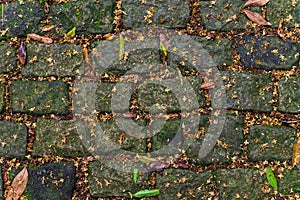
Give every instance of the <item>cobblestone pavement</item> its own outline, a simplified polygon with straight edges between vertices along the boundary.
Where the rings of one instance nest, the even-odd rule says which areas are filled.
[[[135,192],[147,189],[159,189],[160,194],[147,199],[300,199],[300,174],[298,166],[292,166],[293,148],[300,136],[300,66],[299,62],[300,44],[300,2],[293,0],[273,0],[264,6],[247,8],[264,16],[272,25],[268,27],[256,25],[240,12],[246,1],[242,0],[235,1],[137,0],[116,1],[112,0],[78,0],[72,1],[46,0],[20,0],[1,3],[0,84],[0,151],[1,159],[0,198],[5,199],[6,191],[14,176],[26,165],[29,170],[29,180],[24,193],[24,199],[54,200],[69,199],[130,199]],[[209,78],[196,68],[197,59],[185,61],[194,51],[213,59],[214,65],[203,67],[209,72],[210,68],[218,71],[220,80]],[[89,124],[76,122],[91,111],[96,117],[96,127],[102,127],[101,135],[94,134]],[[137,31],[137,38],[132,43],[126,36],[142,28],[162,30],[158,36],[152,38],[150,31],[142,35]],[[271,167],[279,184],[278,192],[268,182],[265,171],[266,167]],[[51,45],[26,38],[28,33],[34,33],[54,39]],[[25,42],[27,58],[23,66],[18,61],[18,50],[21,39]],[[136,184],[128,160],[141,167]],[[205,154],[198,153],[200,148],[217,136],[210,151]],[[193,142],[184,149],[181,142],[191,137]],[[219,81],[223,85],[221,90],[225,95],[219,98],[217,89]],[[222,116],[213,108],[215,104],[226,111]],[[67,36],[68,32],[76,26],[75,37]],[[181,34],[162,36],[167,30]],[[119,149],[133,154],[116,154]],[[180,74],[176,84],[171,81]],[[219,128],[214,119],[222,121]],[[150,164],[158,164],[149,171]],[[182,42],[188,37],[188,45]],[[169,82],[165,86],[158,81]],[[109,162],[117,158],[116,164]],[[194,45],[199,49],[188,48]],[[281,28],[280,19],[284,20]],[[102,81],[95,82],[95,77]],[[175,87],[169,89],[168,84]]]

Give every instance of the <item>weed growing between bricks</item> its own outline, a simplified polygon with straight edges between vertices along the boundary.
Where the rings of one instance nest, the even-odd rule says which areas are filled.
[[[0,77],[3,88],[3,100],[0,100],[0,105],[3,109],[0,118],[0,122],[11,122],[11,124],[1,124],[1,135],[8,135],[1,143],[1,163],[3,186],[5,190],[11,183],[11,176],[16,174],[20,167],[27,166],[32,168],[31,174],[53,171],[53,177],[43,174],[45,180],[50,180],[50,185],[45,193],[51,199],[129,199],[131,194],[141,189],[160,189],[161,194],[156,197],[149,197],[144,199],[232,199],[236,198],[251,199],[299,199],[299,169],[291,166],[292,146],[299,136],[300,120],[298,95],[299,83],[300,29],[289,24],[282,29],[284,37],[280,39],[277,32],[277,22],[267,9],[277,3],[267,5],[261,9],[263,15],[272,19],[272,27],[259,26],[245,19],[246,25],[237,23],[227,31],[225,25],[222,31],[209,30],[210,25],[203,18],[207,13],[203,7],[208,1],[191,0],[188,6],[189,12],[183,14],[191,17],[186,26],[163,17],[156,19],[146,1],[129,1],[148,10],[136,9],[137,20],[131,14],[131,5],[120,1],[95,1],[96,5],[107,6],[107,22],[102,21],[87,30],[83,27],[87,24],[81,23],[75,38],[64,37],[61,33],[69,31],[69,24],[59,24],[59,17],[53,22],[53,17],[59,9],[64,9],[64,3],[73,1],[54,1],[41,1],[42,5],[32,4],[45,12],[37,24],[49,28],[54,24],[55,28],[45,32],[40,29],[22,29],[23,33],[7,32],[9,37],[1,36],[2,41],[10,45],[4,47],[9,50],[13,56],[7,63],[15,63],[0,73]],[[222,71],[230,95],[227,126],[209,157],[201,160],[190,150],[179,156],[183,163],[188,162],[187,170],[182,168],[182,163],[176,163],[171,156],[172,163],[168,169],[141,174],[137,185],[132,185],[132,174],[118,173],[97,161],[97,156],[90,155],[82,145],[72,126],[74,118],[71,102],[76,82],[77,59],[83,61],[84,57],[82,50],[87,49],[91,50],[94,44],[109,40],[115,35],[132,28],[135,19],[137,26],[152,26],[154,22],[183,34],[188,34],[209,41],[219,41],[226,38],[230,43],[228,51],[232,51],[232,55],[224,56],[226,64],[218,64],[218,70]],[[116,119],[125,118],[132,119],[141,123],[151,124],[154,119],[162,118],[170,121],[169,128],[185,115],[176,109],[162,115],[143,112],[147,105],[141,105],[139,92],[135,91],[131,96],[129,113],[115,114],[100,101],[96,119],[107,126],[107,133],[116,134],[111,138],[131,150],[139,152],[142,142],[130,144],[121,132],[113,123]],[[266,48],[273,45],[271,37],[279,39],[274,42],[278,50],[289,42],[287,50],[296,49],[290,58],[282,52],[284,62],[277,60],[266,66],[260,61],[248,66],[247,53],[260,47],[251,47],[245,51],[245,45],[258,43],[253,36],[268,40],[261,45]],[[38,49],[36,45],[44,51],[58,51],[68,63],[63,62],[54,69],[45,65],[56,64],[47,58],[53,55],[38,55],[45,60],[35,65],[34,54],[28,57],[26,66],[16,65],[16,50],[20,44],[20,40],[24,40],[29,52]],[[201,108],[194,109],[191,113],[203,116],[203,122],[196,134],[200,142],[204,137],[212,110],[211,105],[212,97],[208,89],[198,89],[201,93],[203,100]],[[54,44],[44,46],[25,38],[31,30],[54,39]],[[264,173],[266,167],[272,168],[280,184],[279,192],[274,190],[269,186]],[[14,154],[14,146],[10,151],[4,148],[10,145],[10,135],[5,131],[7,127],[19,134],[14,140],[20,139],[20,153]],[[149,135],[144,142],[143,151],[150,152],[166,142]],[[105,84],[118,83],[125,80],[122,74],[112,73],[101,77],[101,82]],[[43,181],[37,183],[32,180],[25,191],[36,199],[42,195],[34,192]],[[42,106],[55,99],[59,95],[59,99],[65,99],[57,109],[51,110],[55,105],[50,103],[48,107]],[[244,105],[238,101],[236,95],[242,94],[245,87],[250,91],[243,100],[248,103]],[[72,45],[71,50],[77,50],[70,58],[65,52],[59,52],[65,45]],[[158,58],[160,64],[167,63],[168,59],[160,50]],[[181,73],[186,77],[196,77],[201,75],[187,70]],[[19,80],[37,85],[32,90],[24,84],[15,85]],[[259,89],[259,94],[263,94],[263,99],[258,99],[252,89],[253,84]],[[28,96],[21,96],[22,93],[34,97],[25,104],[20,101]],[[70,191],[64,193],[64,181],[72,186]],[[55,88],[56,94],[47,94],[48,88]],[[164,139],[172,134],[161,131]],[[173,5],[172,1],[168,1],[162,6]],[[56,174],[52,168],[51,164],[60,171]],[[110,160],[111,156],[102,156],[103,160]],[[27,109],[28,103],[37,104]],[[230,134],[234,134],[235,140],[231,141]],[[215,4],[226,5],[223,0]],[[41,90],[42,97],[34,92]],[[241,80],[243,87],[235,84]],[[99,90],[101,95],[105,95],[105,90]],[[94,5],[92,1],[86,1],[88,5]],[[18,93],[13,93],[13,87],[17,89]],[[28,134],[22,140],[21,134]],[[1,190],[1,198],[6,194]],[[299,12],[299,5],[294,7]],[[144,21],[144,15],[148,20]],[[151,24],[149,20],[155,20]],[[157,139],[158,144],[153,142]],[[54,193],[50,188],[54,188]]]

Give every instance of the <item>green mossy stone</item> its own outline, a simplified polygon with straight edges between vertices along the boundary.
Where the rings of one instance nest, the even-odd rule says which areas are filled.
[[[279,89],[279,101],[278,110],[284,112],[295,113],[299,113],[300,111],[300,78],[298,77],[282,77],[279,81],[279,86],[278,91]]]
[[[69,85],[61,81],[48,82],[46,81],[23,81],[17,80],[12,83],[10,90],[12,111],[15,113],[19,112],[37,115],[52,114],[59,114],[63,115],[69,113],[69,108],[70,104],[69,97]]]
[[[226,93],[226,108],[231,109],[247,111],[258,111],[269,112],[273,110],[272,101],[272,84],[271,86],[272,81],[270,76],[266,74],[259,74],[255,75],[248,73],[241,73],[229,71],[225,71],[227,72],[222,72],[223,76],[224,86]],[[213,98],[219,99],[218,94],[219,93],[215,93]]]
[[[258,199],[271,198],[273,194],[271,192],[271,188],[269,193],[264,193],[262,190],[268,186],[267,181],[265,174],[261,174],[260,171],[253,169],[242,169],[236,168],[238,169],[217,169],[215,172],[215,176],[214,181],[217,185],[218,190],[219,194],[219,199],[225,200],[234,199]]]
[[[21,68],[21,74],[26,77],[42,77],[55,76],[57,77],[74,76],[77,74],[77,70],[81,65],[83,60],[82,51],[80,45],[70,44],[59,44],[55,43],[50,45],[46,44],[30,43],[27,46],[27,61],[26,65]]]
[[[115,166],[115,168],[111,168],[102,163],[98,161],[94,161],[90,162],[88,167],[89,169],[88,174],[89,174],[88,178],[89,182],[89,189],[91,196],[96,198],[111,197],[115,197],[117,196],[122,197],[131,198],[131,194],[138,192],[139,190],[148,189],[149,187],[148,183],[149,179],[149,173],[140,174],[138,181],[134,184],[133,177],[133,171],[130,173],[124,171],[123,167],[126,167],[126,162],[124,165]]]
[[[203,23],[206,29],[211,30],[231,31],[232,30],[242,30],[246,28],[247,21],[247,17],[243,14],[241,12],[245,3],[245,1],[241,0],[229,2],[226,0],[220,0],[216,1],[201,1],[200,4],[200,10]],[[261,13],[260,8],[252,8],[249,10]],[[235,19],[232,17],[236,15]],[[228,22],[227,21],[231,19],[231,20],[232,21]]]
[[[39,1],[35,0],[31,1],[24,1],[24,3],[20,3],[20,1],[16,1],[5,4],[1,4],[4,5],[0,7],[0,12],[4,11],[3,13],[5,18],[4,25],[1,25],[1,32],[4,34],[1,34],[0,39],[4,39],[10,37],[23,37],[30,33],[42,34],[42,29],[43,24],[41,22],[46,19],[45,13]],[[0,17],[0,21],[2,21],[2,14]]]
[[[272,24],[272,27],[278,27],[280,19],[285,19],[289,21],[288,23],[284,22],[284,26],[290,27],[299,27],[300,23],[300,17],[299,19],[300,13],[300,3],[299,1],[291,0],[273,0],[268,3],[266,7],[267,9],[266,17],[268,21]]]
[[[33,148],[32,155],[38,157],[42,157],[46,155],[52,155],[64,157],[75,157],[86,156],[90,154],[87,149],[87,148],[83,143],[76,127],[77,124],[73,121],[60,120],[50,119],[43,119],[39,118],[36,125],[36,136],[35,134],[36,139],[34,143]]]
[[[3,186],[4,182],[3,184],[2,171],[2,167],[0,164],[0,197],[1,199],[4,198],[4,188]]]
[[[278,37],[268,36],[255,37],[253,36],[245,36],[240,39],[237,46],[237,50],[240,55],[243,66],[247,69],[252,68],[268,70],[277,69],[285,69],[287,70],[292,68],[292,66],[298,66],[299,60],[299,51],[298,44],[294,43],[290,40],[286,40],[284,41]]]
[[[145,1],[146,3],[141,2],[136,0],[127,0],[122,3],[122,8],[126,14],[122,16],[123,24],[124,28],[127,29],[142,28],[151,26],[155,25],[161,28],[185,28],[189,20],[190,9],[188,1],[184,0],[171,0],[161,1],[157,0],[151,1]],[[146,19],[146,16],[148,16],[149,20]],[[153,12],[151,11],[153,8]]]
[[[92,0],[78,0],[78,1],[62,3],[58,4],[53,4],[50,8],[50,13],[49,11],[50,19],[50,24],[56,26],[56,30],[55,34],[61,37],[68,33],[72,29],[76,26],[76,32],[75,30],[77,36],[84,35],[92,34],[107,33],[112,32],[113,28],[113,21],[114,1],[110,0],[102,0],[98,5]]]
[[[25,125],[24,124],[8,122],[0,121],[0,133],[1,137],[0,142],[0,155],[1,157],[10,158],[24,158],[26,154],[27,138],[27,129]]]
[[[244,141],[243,130],[243,124],[244,126],[243,120],[240,116],[232,115],[226,115],[224,119],[225,120],[223,125],[222,132],[220,132],[220,136],[215,140],[213,139],[218,133],[217,127],[212,126],[214,125],[209,125],[209,122],[203,123],[202,127],[205,127],[205,135],[200,136],[196,141],[196,142],[191,145],[187,151],[187,156],[193,159],[197,165],[203,165],[218,164],[231,163],[235,159],[242,156],[243,150],[242,146]],[[208,141],[216,142],[212,144],[214,147],[207,155],[203,157],[202,153],[200,150],[202,146],[205,139]],[[205,137],[212,138],[209,140]],[[207,131],[209,127],[209,132]]]
[[[212,182],[208,183],[210,178],[212,177],[212,172],[208,171],[201,173],[196,173],[192,171],[185,170],[179,169],[167,169],[162,172],[164,173],[156,175],[156,187],[160,190],[160,194],[158,195],[158,199],[164,200],[185,199],[209,199],[214,196],[210,195],[213,193]]]
[[[0,58],[0,72],[1,74],[9,72],[16,70],[17,66],[16,57],[16,49],[11,46],[6,42],[1,42],[0,45],[0,53],[1,51]]]
[[[296,141],[297,137],[297,130],[293,128],[289,127],[279,126],[273,126],[255,125],[250,127],[249,133],[246,138],[249,143],[248,146],[248,156],[250,161],[265,161],[263,160],[272,161],[291,161],[292,151],[293,146]]]
[[[5,107],[6,104],[5,99],[6,86],[0,83],[0,113],[3,113],[4,112],[6,108]]]
[[[300,194],[300,170],[296,167],[291,170],[284,170],[283,177],[284,178],[280,180],[279,185],[279,190],[284,194],[291,194],[296,193]]]

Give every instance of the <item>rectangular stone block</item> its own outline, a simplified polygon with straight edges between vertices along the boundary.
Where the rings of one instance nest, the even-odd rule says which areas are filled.
[[[199,165],[205,165],[231,163],[235,159],[242,156],[243,150],[244,135],[243,132],[243,120],[240,116],[232,115],[221,115],[214,118],[220,121],[216,124],[211,124],[207,121],[200,126],[205,128],[205,134],[198,137],[195,142],[190,145],[187,151],[187,156],[195,161]],[[211,146],[213,147],[210,152],[206,152],[207,147],[204,146]],[[220,125],[222,128],[220,129]]]
[[[10,1],[10,3],[4,4],[4,6],[0,8],[0,12],[4,14],[0,16],[0,21],[3,21],[2,17],[5,17],[4,23],[0,26],[1,28],[1,32],[0,39],[11,37],[23,37],[27,34],[32,33],[36,33],[38,34],[42,32],[42,21],[46,19],[45,11],[43,10],[42,6],[39,1],[33,0],[35,1],[24,1],[21,3],[18,1]]]
[[[293,128],[289,127],[279,126],[271,126],[255,125],[250,128],[249,133],[246,138],[249,142],[248,147],[248,156],[250,161],[265,161],[263,160],[271,161],[281,161],[283,162],[287,161],[291,161],[293,144],[295,144],[297,137],[297,130]]]
[[[13,82],[10,88],[10,103],[12,107],[12,111],[15,113],[19,112],[24,113],[33,114],[37,115],[50,114],[50,113],[63,115],[69,113],[70,100],[69,99],[69,85],[61,81],[48,82],[46,81],[22,81],[18,80]]]
[[[273,192],[270,187],[266,185],[267,179],[265,174],[261,174],[259,170],[249,168],[247,169],[238,168],[236,169],[217,169],[215,172],[215,178],[214,180],[217,186],[219,193],[219,198],[224,200],[235,199],[259,199],[270,198],[273,196]],[[263,189],[267,187],[265,190]]]
[[[205,100],[203,91],[200,91],[200,86],[202,81],[201,77],[187,77],[177,74],[177,76],[171,79],[166,79],[154,81],[149,81],[141,84],[137,89],[137,99],[139,108],[142,112],[151,113],[171,113],[178,112],[191,111],[199,108],[205,106]]]
[[[72,29],[76,26],[76,35],[84,35],[102,33],[107,33],[113,31],[113,21],[114,1],[110,0],[102,0],[97,4],[92,0],[78,0],[80,1],[66,2],[57,4],[53,4],[50,8],[50,13],[49,11],[50,19],[50,25],[55,25],[56,29],[52,29],[53,33],[61,37],[68,33]]]
[[[296,0],[271,0],[267,5],[267,11],[266,16],[268,20],[272,23],[272,27],[278,27],[280,19],[285,19],[284,26],[291,27],[299,27],[300,23],[300,17],[299,19],[300,13],[300,2]]]
[[[223,76],[222,78],[223,80],[224,86],[222,86],[226,92],[226,108],[229,109],[256,111],[270,112],[273,108],[272,103],[272,81],[270,76],[266,74],[257,74],[257,75],[246,73],[241,73],[229,71],[225,71],[227,72],[222,72]],[[213,99],[221,100],[217,92],[213,92]]]
[[[128,167],[125,172],[123,168],[127,167],[125,161],[123,165],[116,166],[112,168],[98,161],[94,161],[89,163],[89,174],[88,178],[89,182],[89,190],[92,197],[99,198],[117,196],[122,197],[133,198],[129,195],[144,189],[148,189],[149,185],[147,183],[149,180],[149,174],[147,173],[140,174],[138,181],[134,184],[133,177],[133,170],[128,173]]]
[[[201,173],[196,173],[192,171],[185,170],[179,169],[167,169],[161,174],[157,174],[156,178],[157,184],[156,182],[157,188],[161,191],[157,198],[162,200],[181,199],[209,199],[215,196],[213,194],[212,182],[208,183],[210,178],[212,177],[212,172],[208,171]]]
[[[292,66],[298,66],[299,60],[299,51],[298,44],[294,43],[290,40],[283,40],[278,37],[268,36],[261,36],[257,37],[251,36],[245,36],[238,40],[237,50],[241,58],[241,62],[246,69],[251,68],[262,69],[266,70],[279,69],[285,69],[287,70],[292,68]]]
[[[1,42],[0,45],[0,53],[1,51],[0,58],[0,74],[10,72],[16,70],[17,66],[16,57],[16,49],[11,46],[6,42]]]
[[[127,0],[122,3],[122,7],[126,14],[127,15],[123,15],[123,24],[125,29],[140,28],[150,26],[154,26],[166,28],[183,28],[187,25],[189,18],[190,10],[188,1],[184,0],[174,0],[160,1],[156,0],[152,1],[146,1],[142,2],[138,0]]]
[[[76,76],[76,71],[81,65],[83,60],[83,56],[81,48],[79,45],[71,44],[59,44],[55,43],[50,45],[45,44],[31,43],[27,43],[27,61],[26,65],[21,68],[21,74],[26,77],[43,77],[54,76],[59,77],[72,76]]]
[[[0,122],[0,155],[1,157],[10,158],[24,158],[26,154],[27,140],[27,129],[25,125],[24,124],[1,121]]]
[[[240,1],[242,0],[228,2],[227,0],[219,0],[217,1],[201,1],[200,3],[200,7],[201,15],[205,28],[209,30],[219,30],[223,31],[238,30],[242,30],[246,28],[247,21],[247,17],[245,15],[241,15],[240,12],[243,8],[245,1]],[[251,8],[250,10],[260,13],[260,8]]]
[[[300,111],[300,78],[298,77],[282,77],[279,81],[279,88],[278,86],[279,94],[279,101],[278,110],[284,112],[295,113],[299,113]]]
[[[36,125],[36,136],[35,134],[36,139],[34,142],[32,154],[33,156],[42,157],[46,155],[52,155],[64,157],[77,157],[91,155],[88,151],[89,146],[84,146],[82,140],[84,137],[78,130],[76,126],[81,124],[79,123],[77,124],[73,121],[46,119],[39,118]],[[90,134],[86,128],[86,135]],[[88,140],[86,144],[88,144]]]

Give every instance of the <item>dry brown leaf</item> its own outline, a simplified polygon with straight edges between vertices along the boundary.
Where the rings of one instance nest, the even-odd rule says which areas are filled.
[[[292,167],[296,166],[300,168],[299,165],[300,167],[300,137],[299,137],[293,147],[292,160]]]
[[[266,5],[269,1],[270,0],[249,0],[245,3],[244,7],[255,6],[262,6]]]
[[[88,54],[89,51],[88,48],[84,48],[86,47],[82,48],[84,58],[87,63],[89,63],[89,59]]]
[[[246,14],[247,17],[253,22],[257,24],[262,25],[268,26],[272,24],[271,23],[267,21],[259,14],[258,13],[247,10],[242,10],[242,13]]]
[[[214,82],[209,82],[201,84],[200,88],[203,89],[211,89],[216,87],[214,86],[216,86]]]
[[[20,198],[24,191],[26,187],[28,180],[28,172],[26,167],[24,167],[15,177],[11,185],[7,194],[6,200],[18,200]]]
[[[20,45],[17,52],[18,60],[20,65],[24,65],[26,61],[27,55],[26,51],[26,47],[23,41],[24,40],[21,40]]]
[[[278,26],[277,33],[281,38],[284,38],[284,34],[281,32],[283,32],[282,25],[284,21],[284,19],[281,19],[279,22]]]
[[[33,33],[34,34],[27,34],[28,39],[29,38],[37,41],[40,42],[47,44],[50,44],[54,41],[50,38],[38,35]]]
[[[42,31],[44,31],[44,32],[52,30],[52,29],[56,27],[53,25],[47,25],[43,27],[42,26]]]

